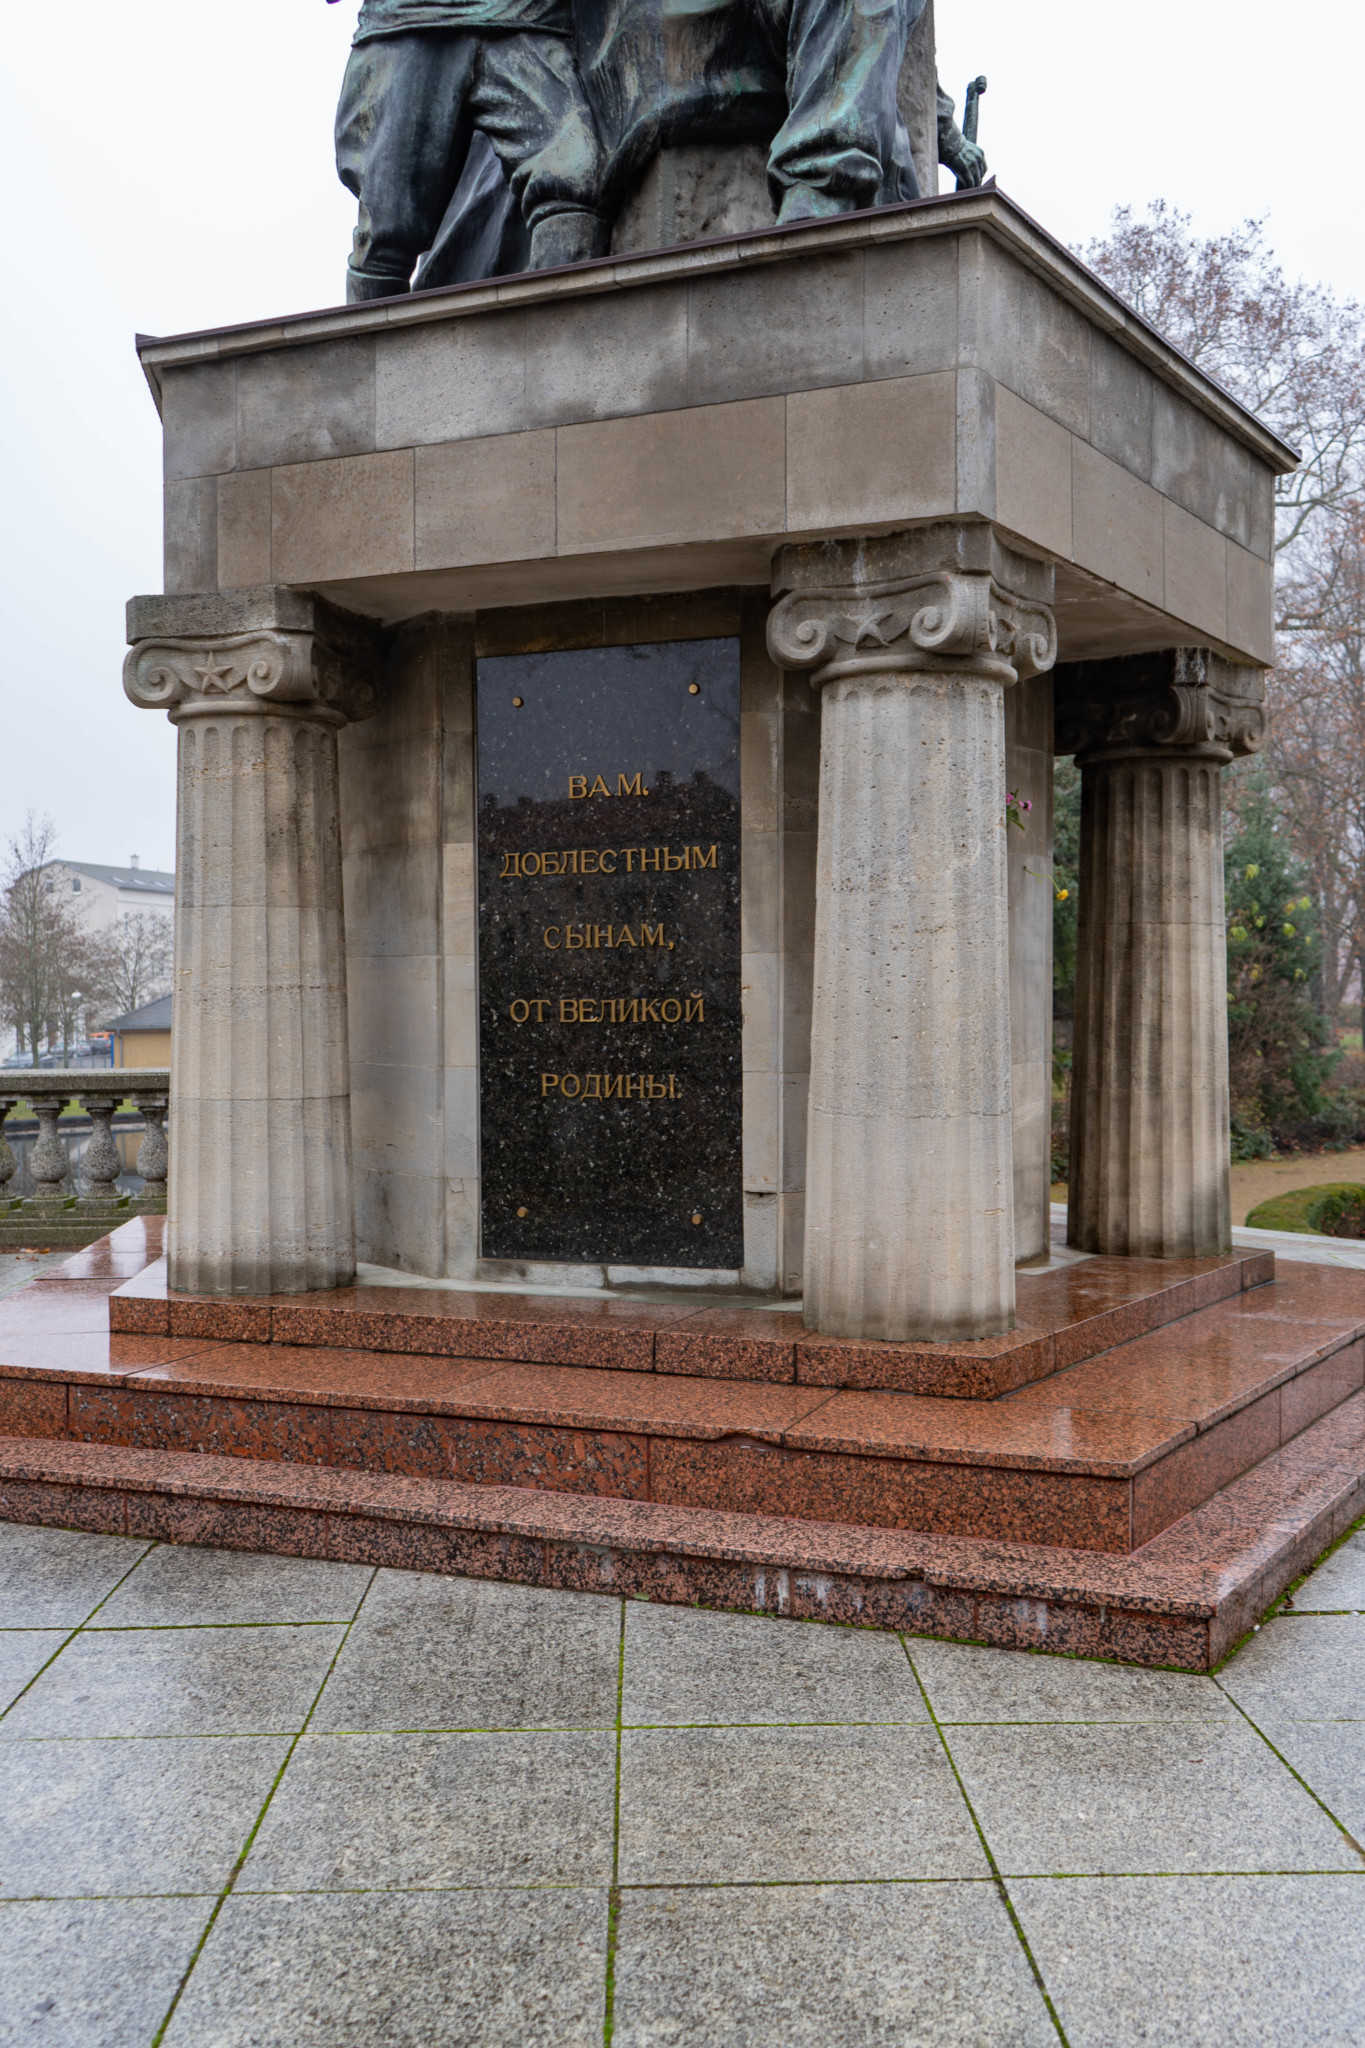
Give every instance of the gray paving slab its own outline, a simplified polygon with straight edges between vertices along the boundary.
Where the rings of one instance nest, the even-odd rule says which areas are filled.
[[[622,1715],[627,1724],[661,1725],[820,1722],[925,1722],[928,1716],[899,1639],[883,1633],[817,1625],[795,1625],[768,1617],[712,1614],[685,1608],[630,1602],[626,1608],[626,1643]]]
[[[937,1717],[944,1722],[1155,1721],[1224,1718],[1234,1711],[1213,1680],[1196,1675],[1145,1670],[1090,1661],[911,1638],[907,1646]]]
[[[284,1626],[82,1631],[0,1722],[0,1741],[71,1736],[174,1736],[298,1732],[317,1694],[343,1634],[341,1626]]]
[[[372,1888],[437,1886],[598,1885],[610,1883],[615,1771],[615,1736],[607,1730],[522,1734],[421,1734],[307,1735],[302,1739],[238,1882],[243,1890]]]
[[[1294,1607],[1298,1612],[1349,1610],[1365,1611],[1365,1530],[1360,1530],[1350,1537],[1315,1571],[1293,1597]]]
[[[1365,1615],[1350,1614],[1296,1614],[1279,1618],[1262,1627],[1218,1676],[1225,1691],[1258,1723],[1263,1717],[1318,1719],[1365,1717]]]
[[[47,1252],[35,1251],[0,1252],[0,1298],[24,1286],[40,1273],[59,1266],[76,1254],[68,1247]]]
[[[0,1632],[0,1715],[6,1713],[22,1690],[69,1637],[67,1630],[39,1631]],[[5,1735],[6,1723],[0,1719],[0,1739]]]
[[[596,1890],[261,1898],[235,1895],[225,1904],[165,2038],[167,2048],[440,2048],[594,2048],[602,2039],[608,1913],[606,1893]]]
[[[1198,1723],[958,1726],[945,1733],[990,1848],[1007,1874],[1128,1873],[1358,1868],[1338,1829],[1256,1733],[1241,1719]]]
[[[614,2048],[841,2048],[1055,2048],[1057,2036],[1003,1905],[992,1883],[929,1883],[624,1891],[618,1921]]]
[[[984,1876],[988,1865],[938,1738],[930,1727],[798,1727],[627,1731],[622,1738],[619,1871],[622,1884],[697,1884]]]
[[[0,2043],[31,2042],[42,2048],[147,2048],[169,2006],[212,1908],[209,1899],[11,1901],[0,1905]]]
[[[1262,1731],[1350,1834],[1365,1844],[1365,1718],[1346,1721],[1277,1720],[1271,1717],[1260,1724]]]
[[[85,1621],[149,1547],[144,1542],[82,1532],[0,1523],[0,1629],[73,1628]]]
[[[1283,2048],[1359,2048],[1365,2041],[1365,1876],[1277,1876],[1013,1881],[1008,1888],[1072,2048]]]
[[[6,1744],[0,1752],[0,1894],[11,1898],[217,1891],[227,1879],[287,1752],[287,1737],[167,1740],[26,1742]]]
[[[158,1544],[110,1599],[99,1615],[100,1626],[170,1626],[215,1623],[301,1623],[351,1620],[373,1574],[371,1566]]]
[[[387,1570],[379,1572],[319,1706],[314,1726],[320,1730],[615,1726],[619,1670],[620,1607],[598,1596]]]

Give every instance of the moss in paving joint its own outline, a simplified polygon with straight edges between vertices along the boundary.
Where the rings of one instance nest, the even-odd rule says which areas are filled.
[[[615,1757],[612,1856],[612,1877],[608,1895],[608,1917],[604,1983],[603,2036],[604,2048],[610,2048],[615,2028],[615,1999],[616,1965],[620,1904],[619,1859],[621,1796],[621,1773],[626,1627],[626,1603],[622,1600],[618,1646],[618,1674],[615,1731],[616,1738]]]
[[[1351,1834],[1333,1811],[1236,1699],[1221,1686],[1220,1687],[1236,1711],[1265,1744],[1276,1758],[1309,1795],[1338,1830],[1353,1852],[1365,1863],[1365,1847]]]
[[[905,1637],[901,1636],[899,1640],[924,1703],[925,1710],[937,1736],[977,1836],[997,1892],[1025,1956],[1032,1976],[1063,2048],[1069,2048],[1065,2031],[1002,1875],[960,1773],[946,1736],[915,1664]]]
[[[161,2023],[152,2039],[150,2048],[160,2048],[171,2022],[224,1905],[234,1889],[276,1793],[313,1716],[378,1573],[375,1567],[337,1646],[300,1729],[291,1738],[288,1748],[222,1890],[218,1894],[202,1932]]]
[[[88,1630],[92,1619],[141,1564],[150,1551],[158,1546],[153,1542],[148,1544],[141,1554],[120,1578],[96,1604],[84,1621],[65,1634],[64,1639],[30,1680],[0,1712],[0,1722],[18,1704],[77,1636]]]

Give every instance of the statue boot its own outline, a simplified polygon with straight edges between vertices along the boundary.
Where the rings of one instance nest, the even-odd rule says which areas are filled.
[[[542,217],[531,230],[530,266],[533,270],[553,268],[589,260],[607,255],[610,249],[611,223],[601,216],[584,210],[561,210]]]

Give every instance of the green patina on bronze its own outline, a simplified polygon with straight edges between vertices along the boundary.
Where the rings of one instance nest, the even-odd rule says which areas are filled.
[[[365,0],[337,115],[338,172],[361,203],[347,296],[381,297],[429,286],[605,254],[619,208],[659,150],[688,144],[760,143],[768,149],[768,189],[778,222],[822,217],[921,196],[897,89],[907,44],[928,0],[608,0]],[[987,166],[973,134],[980,79],[969,90],[968,133],[954,122],[952,100],[938,90],[938,155],[963,185],[980,184]]]

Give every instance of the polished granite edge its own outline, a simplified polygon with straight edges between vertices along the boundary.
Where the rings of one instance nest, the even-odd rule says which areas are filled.
[[[0,1438],[0,1513],[15,1518],[14,1488],[186,1497],[268,1509],[287,1508],[377,1522],[415,1522],[546,1542],[661,1554],[679,1551],[698,1560],[759,1564],[786,1571],[861,1575],[1030,1600],[1098,1602],[1171,1617],[1210,1621],[1249,1586],[1261,1586],[1292,1551],[1302,1571],[1304,1541],[1331,1543],[1359,1512],[1365,1489],[1365,1394],[1351,1400],[1129,1556],[824,1523],[561,1494],[256,1463],[237,1458]]]
[[[109,1294],[109,1328],[121,1334],[451,1356],[472,1355],[510,1360],[760,1382],[920,1394],[960,1400],[991,1400],[1017,1391],[1085,1359],[1268,1282],[1274,1261],[1255,1253],[1188,1261],[1094,1260],[1042,1276],[1029,1287],[1030,1321],[1003,1337],[957,1346],[867,1343],[793,1331],[790,1317],[763,1304],[701,1307],[638,1302],[611,1295],[600,1300],[462,1292],[444,1297],[417,1289],[358,1287],[323,1295],[223,1301],[168,1294],[163,1263],[152,1264]],[[1359,1331],[1365,1334],[1365,1283],[1360,1283]]]

